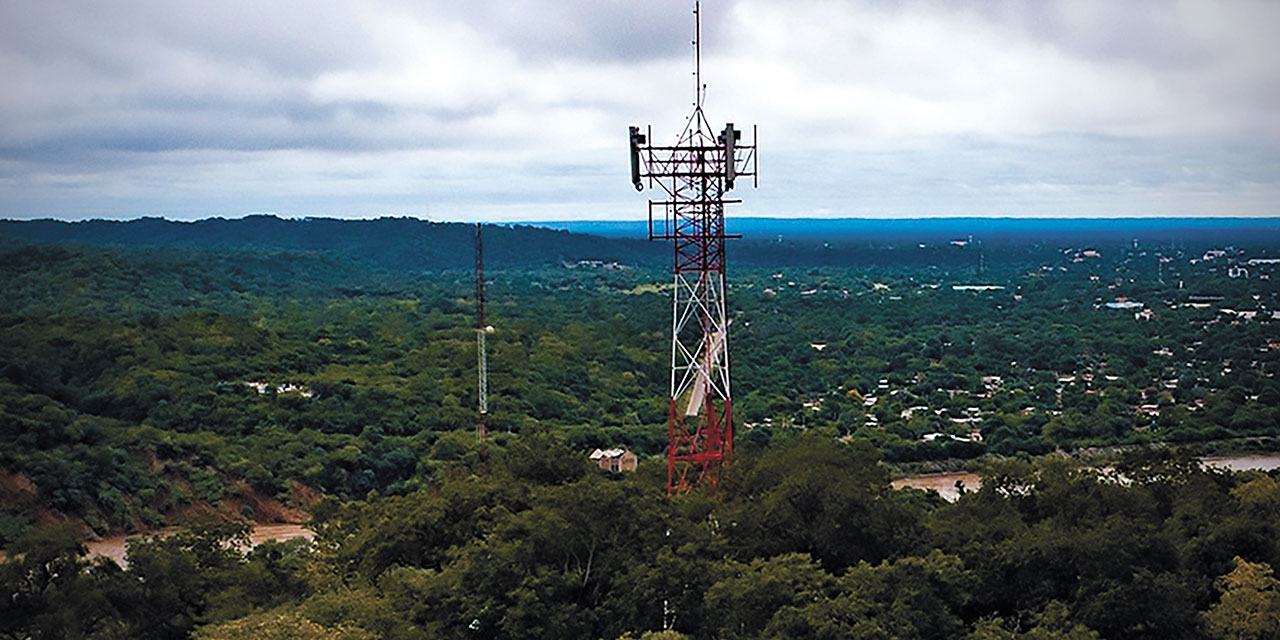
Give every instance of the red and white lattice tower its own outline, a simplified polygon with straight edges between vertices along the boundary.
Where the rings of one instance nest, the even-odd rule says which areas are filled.
[[[725,233],[724,206],[741,201],[725,198],[739,177],[756,181],[757,168],[754,126],[751,141],[745,141],[731,123],[716,133],[706,119],[702,105],[705,89],[700,76],[700,10],[695,4],[695,106],[675,144],[668,146],[651,145],[651,127],[642,133],[638,127],[629,127],[632,182],[638,190],[659,187],[665,197],[649,202],[649,238],[674,241],[673,269],[674,281],[669,406],[668,493],[680,493],[705,480],[711,493],[715,491],[721,466],[732,454],[733,438],[728,339],[729,322],[726,314],[725,239],[735,237]]]

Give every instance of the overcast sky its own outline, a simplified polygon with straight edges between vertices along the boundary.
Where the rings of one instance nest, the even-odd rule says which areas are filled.
[[[692,103],[692,2],[664,0],[424,1],[221,0],[213,2],[0,1],[0,218],[239,217],[252,212],[349,217],[406,215],[442,220],[639,219],[647,199],[628,184],[626,126],[653,124],[655,141],[674,140]],[[865,217],[1026,216],[1280,215],[1280,1],[947,2],[710,0],[703,5],[703,66],[708,118],[760,128],[760,189],[741,188],[731,215]]]

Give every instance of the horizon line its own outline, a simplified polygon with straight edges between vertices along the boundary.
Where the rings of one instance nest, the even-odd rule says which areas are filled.
[[[332,215],[285,215],[274,212],[249,212],[238,216],[211,215],[203,218],[184,219],[155,215],[144,215],[131,218],[108,218],[98,217],[75,219],[63,219],[51,217],[29,218],[0,218],[1,223],[57,222],[70,224],[92,222],[126,223],[151,220],[186,224],[217,220],[230,221],[246,220],[252,218],[272,218],[284,221],[301,221],[318,220],[359,222],[412,219],[423,222],[504,225],[541,224],[646,224],[647,218],[608,219],[602,218],[548,218],[513,220],[490,220],[433,218],[416,215],[391,213],[374,216],[341,217]],[[825,222],[840,221],[863,221],[888,222],[988,220],[1031,221],[1182,221],[1205,220],[1238,221],[1280,221],[1280,215],[1199,214],[1193,215],[1128,215],[1108,216],[1083,214],[1079,215],[1068,214],[1047,216],[993,215],[972,215],[900,216],[887,217],[865,216],[814,216],[738,215],[725,217],[729,219],[753,220]]]

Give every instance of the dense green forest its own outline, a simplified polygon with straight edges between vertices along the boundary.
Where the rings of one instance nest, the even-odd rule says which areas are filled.
[[[605,477],[551,430],[532,429],[511,442],[482,475],[461,465],[450,467],[430,490],[344,502],[329,497],[313,508],[314,543],[266,543],[246,552],[236,550],[248,527],[234,522],[197,521],[172,537],[131,542],[127,570],[106,559],[84,560],[77,530],[63,525],[25,537],[9,547],[13,558],[0,566],[0,633],[13,638],[277,638],[858,638],[1087,639],[1268,638],[1279,632],[1280,586],[1271,569],[1280,561],[1280,484],[1269,474],[1205,471],[1195,459],[1164,451],[1132,453],[1104,472],[1063,459],[990,463],[981,489],[949,505],[917,490],[893,491],[872,447],[864,443],[843,444],[810,432],[737,454],[718,496],[664,496],[663,465],[646,463],[638,473]]]
[[[584,458],[595,447],[619,446],[660,457],[665,443],[670,307],[661,245],[521,227],[486,227],[493,467],[481,466],[475,439],[475,355],[472,226],[411,221],[288,221],[256,216],[239,222],[3,223],[0,247],[0,543],[6,546],[4,630],[11,637],[273,637],[372,637],[632,637],[668,627],[693,637],[1269,637],[1231,634],[1231,607],[1277,613],[1275,478],[1204,471],[1167,445],[1280,449],[1280,346],[1274,237],[1259,233],[1196,234],[1165,245],[1125,238],[1083,245],[1074,237],[893,237],[747,238],[729,277],[738,450],[723,496],[666,500],[658,462],[623,480],[589,473]],[[982,489],[949,506],[922,493],[890,491],[887,466],[960,458],[987,469]],[[318,542],[229,549],[268,502],[308,509]],[[77,556],[84,532],[134,531],[192,522],[184,534],[133,544],[127,571]],[[1044,454],[1141,444],[1123,463],[1101,471]]]

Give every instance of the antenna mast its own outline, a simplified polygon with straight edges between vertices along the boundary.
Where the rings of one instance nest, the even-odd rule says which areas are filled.
[[[640,191],[647,185],[660,188],[660,199],[649,201],[649,239],[673,240],[673,275],[674,279],[669,406],[668,493],[685,492],[705,478],[712,493],[717,486],[720,468],[732,452],[732,420],[728,349],[728,321],[725,303],[725,239],[741,236],[725,234],[724,205],[742,202],[725,196],[740,175],[758,179],[754,126],[752,140],[743,143],[742,133],[729,122],[720,133],[712,130],[702,110],[700,38],[701,23],[700,6],[695,2],[694,76],[695,82],[695,106],[674,146],[652,145],[651,128],[629,127],[632,184]]]
[[[478,371],[478,412],[477,435],[480,447],[481,463],[487,461],[487,415],[488,411],[487,394],[487,368],[486,335],[489,330],[485,313],[485,284],[483,270],[482,241],[481,233],[482,225],[478,222],[475,227],[475,268],[476,290],[476,324]]]
[[[703,93],[704,88],[701,82],[701,67],[700,52],[701,30],[700,2],[695,2],[694,10],[695,22],[695,35],[693,43],[695,58],[695,68],[694,72],[695,84],[694,88],[695,98],[694,104],[695,108],[700,110],[702,105]]]

